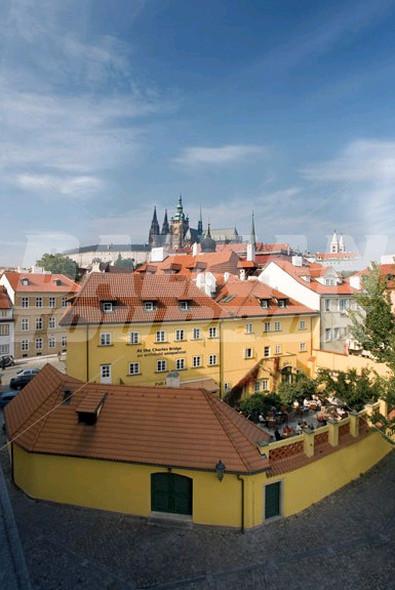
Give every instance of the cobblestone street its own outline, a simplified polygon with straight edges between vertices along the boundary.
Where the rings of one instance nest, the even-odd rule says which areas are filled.
[[[82,590],[159,588],[206,589],[323,589],[340,586],[344,589],[390,589],[395,571],[393,556],[395,521],[395,457],[393,453],[366,475],[300,515],[275,522],[248,534],[205,528],[185,528],[151,525],[127,516],[33,501],[10,485],[10,494],[34,589],[41,590]],[[9,474],[6,454],[1,453],[5,475]]]

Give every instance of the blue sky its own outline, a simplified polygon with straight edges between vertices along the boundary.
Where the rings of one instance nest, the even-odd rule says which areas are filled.
[[[287,239],[295,245],[313,250],[325,248],[327,237],[334,228],[346,234],[347,246],[363,249],[394,251],[395,123],[394,97],[395,85],[395,4],[393,0],[358,1],[170,0],[3,0],[0,5],[0,195],[1,201],[0,264],[29,264],[44,251],[101,241],[145,241],[154,205],[172,210],[181,191],[190,218],[196,221],[201,204],[205,221],[219,228],[236,224],[240,232],[248,232],[251,209],[255,212],[259,240]]]

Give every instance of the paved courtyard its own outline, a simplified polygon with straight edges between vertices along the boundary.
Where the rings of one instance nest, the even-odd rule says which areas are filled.
[[[297,516],[275,522],[248,534],[205,528],[188,528],[152,525],[127,516],[52,504],[29,499],[10,485],[10,494],[34,590],[111,590],[152,588],[196,590],[283,589],[309,589],[320,590],[329,588],[390,590],[393,586],[395,571],[393,555],[395,539],[395,453],[391,454],[370,472],[334,495]],[[5,474],[9,474],[8,463],[4,451],[1,456]]]

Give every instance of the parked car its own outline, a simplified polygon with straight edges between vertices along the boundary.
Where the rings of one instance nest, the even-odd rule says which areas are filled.
[[[13,389],[21,389],[26,385],[39,373],[39,369],[35,368],[30,369],[26,369],[22,370],[17,373],[16,377],[11,378],[10,383],[10,387]]]
[[[15,390],[10,390],[8,391],[0,392],[0,409],[2,409],[11,401],[18,395],[19,391]]]
[[[4,354],[6,355],[0,355],[0,369],[3,369],[7,367],[14,366],[15,364],[14,358],[13,356],[9,354]]]

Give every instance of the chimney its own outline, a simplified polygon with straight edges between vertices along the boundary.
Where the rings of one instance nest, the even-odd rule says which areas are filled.
[[[175,388],[179,388],[180,386],[180,376],[178,372],[176,371],[171,371],[173,372],[169,372],[166,376],[166,387]]]
[[[302,267],[303,265],[303,260],[302,256],[298,255],[293,255],[291,261],[292,259],[292,265],[296,267]]]
[[[230,273],[228,272],[224,272],[224,280],[225,284],[229,279],[230,277]]]
[[[198,246],[197,242],[195,242],[192,247],[192,254],[194,257],[198,255]]]
[[[255,260],[255,248],[254,244],[250,243],[248,243],[247,246],[247,253],[246,257],[247,261],[252,262],[256,261]]]
[[[240,280],[244,281],[246,278],[246,273],[245,269],[240,269],[240,271],[239,276]]]

